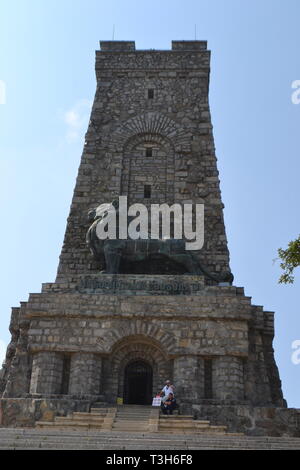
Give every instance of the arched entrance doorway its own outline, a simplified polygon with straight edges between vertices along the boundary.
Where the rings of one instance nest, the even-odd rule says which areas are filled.
[[[152,403],[152,391],[153,371],[151,365],[144,361],[140,360],[136,360],[128,364],[125,369],[124,382],[124,403],[129,404],[134,404],[147,405]]]

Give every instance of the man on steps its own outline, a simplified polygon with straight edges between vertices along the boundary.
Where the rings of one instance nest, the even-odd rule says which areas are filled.
[[[165,397],[168,397],[169,393],[172,393],[174,396],[175,388],[173,384],[172,385],[170,380],[167,380],[165,386],[163,387],[162,392],[163,392]]]
[[[170,392],[165,400],[162,401],[161,408],[163,414],[168,415],[166,414],[172,415],[173,413],[173,411],[176,407],[176,400],[173,393],[171,392]]]

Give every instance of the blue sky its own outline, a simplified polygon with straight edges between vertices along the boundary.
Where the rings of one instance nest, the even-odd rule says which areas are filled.
[[[0,105],[0,194],[1,216],[0,246],[1,254],[0,286],[0,352],[10,340],[9,330],[10,308],[28,299],[29,292],[40,292],[41,283],[54,280],[89,114],[89,107],[95,92],[94,58],[100,39],[110,40],[115,23],[115,39],[133,39],[139,49],[170,49],[172,39],[194,39],[196,23],[197,38],[206,40],[212,53],[210,91],[210,100],[228,241],[231,254],[231,267],[235,277],[235,285],[242,286],[255,304],[275,312],[275,354],[283,385],[283,391],[290,407],[300,407],[300,366],[291,361],[293,341],[300,339],[299,294],[300,277],[298,272],[293,286],[278,285],[279,263],[274,262],[278,247],[283,247],[299,234],[299,150],[300,106],[291,103],[292,82],[300,78],[299,31],[300,2],[296,0],[232,0],[186,1],[82,0],[9,0],[0,2],[0,82],[6,87],[6,103]]]

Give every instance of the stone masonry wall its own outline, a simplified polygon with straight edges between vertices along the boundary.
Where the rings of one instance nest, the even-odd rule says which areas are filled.
[[[76,353],[71,356],[71,373],[70,378],[69,393],[72,395],[100,395],[101,371],[101,365],[102,367],[101,357],[93,354],[80,353]]]
[[[214,361],[213,372],[213,387],[214,395],[217,399],[224,400],[232,400],[240,402],[244,400],[244,367],[242,358],[231,356],[223,356],[218,358]]]
[[[30,381],[32,365],[32,357],[29,353],[28,348],[28,330],[30,322],[25,315],[27,302],[21,302],[21,308],[12,308],[12,316],[10,325],[10,329],[12,334],[11,342],[8,346],[5,361],[2,369],[0,372],[2,396],[6,397],[7,396],[22,397],[27,393],[28,393]]]
[[[61,282],[73,275],[99,271],[101,267],[92,258],[85,244],[85,234],[88,228],[87,211],[103,202],[109,202],[121,194],[126,195],[130,184],[130,203],[134,202],[205,203],[205,245],[198,255],[207,269],[214,273],[229,271],[229,256],[223,218],[223,205],[221,200],[208,98],[210,52],[206,50],[206,41],[173,42],[171,51],[136,51],[133,43],[103,41],[100,50],[96,52],[96,66],[97,88],[71,207],[59,266],[57,280]],[[152,186],[152,200],[142,198],[145,184]],[[146,158],[145,153],[148,146],[153,147],[154,156]],[[157,165],[149,172],[148,166],[157,159]],[[148,89],[154,90],[154,98],[148,99]],[[129,156],[134,157],[129,168]]]
[[[272,404],[284,406],[278,373],[274,367],[268,372],[266,357],[271,365],[273,327],[271,314],[251,305],[250,298],[243,296],[243,289],[227,286],[205,286],[199,277],[190,277],[201,286],[195,295],[160,295],[130,292],[110,295],[97,289],[94,295],[90,287],[88,293],[78,292],[75,284],[72,288],[63,284],[46,284],[42,294],[31,294],[28,303],[22,307],[27,324],[27,357],[33,358],[31,378],[31,387],[10,388],[14,372],[13,368],[7,376],[5,396],[21,396],[27,393],[36,394],[61,394],[63,357],[70,357],[70,375],[68,391],[69,396],[106,394],[108,400],[122,392],[123,371],[128,361],[136,358],[145,360],[153,368],[155,389],[164,381],[166,376],[173,377],[180,397],[192,397],[197,403],[205,398],[205,360],[211,361],[212,398],[220,401],[241,402],[245,400],[254,404]],[[156,276],[158,282],[174,282],[175,276]],[[117,275],[114,279],[130,279],[125,275]],[[21,350],[15,354],[16,363],[22,355]],[[99,279],[103,277],[109,281],[110,275],[99,275]],[[147,276],[143,276],[148,287]]]
[[[30,386],[30,394],[60,394],[61,390],[63,367],[63,357],[60,353],[45,351],[41,351],[33,355],[32,372]]]
[[[245,296],[242,288],[210,282],[202,276],[164,275],[112,275],[98,274],[103,265],[94,261],[86,246],[85,237],[89,224],[87,217],[88,210],[121,194],[129,196],[129,203],[205,203],[205,241],[203,249],[197,255],[206,269],[215,274],[230,270],[229,259],[208,99],[210,56],[205,41],[173,41],[170,51],[136,51],[134,41],[104,41],[96,55],[97,87],[61,254],[56,283],[43,284],[42,293],[30,294],[28,301],[13,309],[10,329],[12,337],[0,375],[0,425],[31,425],[38,419],[77,410],[87,411],[96,400],[116,404],[116,398],[124,396],[126,367],[133,361],[142,361],[151,369],[154,394],[168,377],[174,381],[182,412],[193,412],[197,418],[210,419],[213,424],[227,424],[231,430],[253,433],[298,433],[299,417],[295,410],[287,410],[273,351],[274,323],[273,313],[251,304],[251,298]]]

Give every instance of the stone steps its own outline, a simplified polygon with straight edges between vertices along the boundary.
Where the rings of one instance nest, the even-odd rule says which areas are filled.
[[[43,421],[36,422],[36,428],[53,428],[66,429],[68,428],[76,430],[76,428],[89,430],[90,429],[103,429],[126,432],[129,431],[145,432],[149,430],[149,418],[152,407],[148,406],[123,405],[116,408],[91,408],[91,412],[74,412],[66,417],[62,417],[56,416],[53,422]]]
[[[82,415],[80,416],[73,414],[72,417],[69,418],[75,421],[79,421],[84,422],[88,420],[90,422],[94,422],[92,421],[98,422],[102,422],[104,419],[106,415],[98,415],[100,416],[90,415],[86,416]],[[63,421],[67,419],[67,417],[55,417],[55,422],[58,422]]]
[[[160,419],[163,420],[184,420],[193,420],[193,416],[191,415],[178,415],[180,414],[174,415],[176,414],[168,415],[160,414]],[[210,421],[201,420],[201,422],[210,423]]]
[[[121,413],[117,411],[115,415],[121,418],[128,419],[132,418],[133,419],[143,419],[148,418],[150,413],[149,412],[145,414],[129,413]]]
[[[200,433],[204,434],[226,434],[227,426],[214,426],[210,424],[210,421],[204,420],[194,420],[192,415],[183,415],[166,415],[160,414],[158,424],[158,432],[162,432],[174,434],[196,434]]]
[[[81,432],[80,430],[76,432],[72,431],[66,431],[58,434],[55,429],[47,430],[39,430],[36,428],[14,428],[0,427],[0,440],[5,436],[9,437],[17,435],[21,437],[23,436],[36,437],[38,436],[43,437],[48,436],[56,438],[61,437],[66,438],[79,439],[83,436],[92,439],[98,439],[99,433],[95,431],[87,432]],[[240,438],[240,441],[251,440],[258,442],[287,442],[300,443],[300,437],[281,437],[259,436],[248,436],[239,434]],[[149,440],[155,441],[159,439],[159,436],[154,434],[141,435],[134,433],[129,435],[129,439],[133,437],[139,440],[143,440],[146,438]],[[215,440],[218,441],[235,442],[235,438],[236,434],[227,434],[227,435],[215,437]],[[174,436],[172,438],[173,442],[177,440],[181,442],[181,436]],[[201,441],[210,440],[210,437],[202,436]],[[190,436],[193,441],[198,441],[198,436]],[[128,438],[120,434],[118,437],[123,440]],[[103,438],[106,436],[108,440],[111,433],[107,432]],[[164,435],[163,439],[167,439]]]
[[[38,423],[38,427],[43,429],[51,427],[54,428],[60,429],[67,428],[65,429],[70,428],[74,430],[80,429],[84,429],[88,430],[92,428],[98,429],[102,429],[103,423],[81,422],[82,421],[69,420],[65,419],[67,420],[60,422],[49,422],[45,421],[45,422],[41,421]]]
[[[91,408],[90,411],[90,413],[95,414],[100,414],[105,413],[103,414],[107,413],[107,408]]]
[[[112,431],[134,431],[145,432],[149,431],[149,419],[152,408],[151,406],[127,405],[121,405],[117,407],[114,421],[112,425]]]
[[[131,419],[135,421],[141,421],[145,420],[145,416],[135,416],[129,415],[131,416],[118,415],[118,420],[122,420],[125,421]],[[148,415],[146,418],[148,419]]]
[[[113,423],[111,430],[114,431],[133,432],[148,432],[149,430],[149,426],[148,424],[136,425],[137,424],[125,425],[123,426],[118,423],[114,424]]]
[[[230,449],[251,450],[270,449],[274,450],[285,449],[289,450],[300,449],[300,438],[278,437],[258,437],[222,435],[214,436],[198,435],[167,435],[157,433],[153,434],[105,432],[85,431],[66,431],[54,428],[45,430],[36,428],[26,429],[0,428],[0,449],[86,449],[121,450],[125,449],[132,450],[152,450],[167,449],[181,450]]]
[[[35,424],[37,429],[44,428],[54,428],[65,429],[69,428],[74,430],[79,429],[83,429],[87,430],[92,429],[97,429],[101,430],[103,428],[110,429],[116,409],[117,408],[93,408],[91,412],[74,412],[68,416],[55,416],[54,421],[37,421]]]
[[[86,432],[76,431],[68,431],[58,432],[54,429],[46,430],[38,430],[35,428],[0,428],[0,442],[4,437],[9,438],[16,436],[23,438],[30,437],[41,438],[48,437],[56,439],[64,438],[65,439],[79,440],[83,437],[92,440],[98,440],[99,436],[99,433],[95,431]],[[215,437],[215,442],[237,442],[254,441],[259,443],[262,442],[278,443],[287,442],[296,444],[300,444],[300,438],[290,437],[272,437],[264,436],[257,437],[241,435],[238,440],[231,435],[220,436]],[[101,434],[102,438],[100,438],[109,440],[111,436],[115,439],[125,440],[134,438],[135,440],[142,441],[148,440],[149,441],[156,441],[160,439],[160,434],[147,434],[141,435],[136,433],[132,433],[125,436],[121,434],[112,436],[111,432],[106,432],[105,434]],[[181,436],[172,436],[171,440],[175,442],[183,442]],[[210,441],[210,436],[201,436],[201,442]],[[196,435],[188,438],[195,443],[200,438]],[[164,441],[168,440],[167,436],[163,436]]]
[[[36,427],[40,429],[50,428],[77,430],[102,430],[117,432],[138,432],[142,433],[149,432],[159,432],[169,434],[221,434],[226,434],[226,426],[211,426],[209,421],[205,420],[194,420],[192,415],[173,415],[169,416],[163,415],[159,415],[159,410],[154,410],[152,406],[121,405],[115,408],[92,408],[90,412],[74,412],[67,417],[56,416],[53,422],[45,421],[36,422]],[[152,414],[156,413],[156,419]]]

